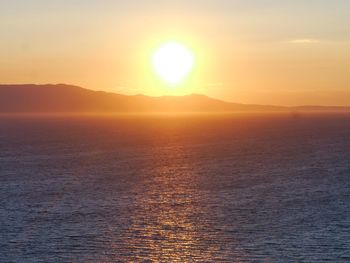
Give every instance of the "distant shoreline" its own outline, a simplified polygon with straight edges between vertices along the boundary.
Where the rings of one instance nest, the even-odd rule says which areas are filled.
[[[75,86],[62,84],[52,85],[53,84],[43,85],[25,84],[23,85],[0,85],[0,114],[76,114],[80,115],[133,114],[215,114],[250,113],[266,113],[279,112],[297,115],[304,112],[350,112],[350,107],[334,106],[314,106],[310,105],[289,107],[290,106],[259,105],[228,102],[211,98],[207,96],[199,94],[194,94],[183,96],[173,96],[153,97],[141,95],[132,96],[100,91],[95,91]]]

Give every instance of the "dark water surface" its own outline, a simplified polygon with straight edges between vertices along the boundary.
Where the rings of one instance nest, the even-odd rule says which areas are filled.
[[[287,115],[255,116],[242,115],[202,116],[156,116],[14,117],[0,116],[0,262],[298,262],[350,262],[350,115],[326,115],[304,115],[294,118]]]

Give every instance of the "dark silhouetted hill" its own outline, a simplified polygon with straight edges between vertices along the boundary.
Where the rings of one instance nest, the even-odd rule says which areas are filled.
[[[315,110],[319,111],[326,110],[350,110],[350,107],[332,107],[306,106],[290,108],[286,107],[243,104],[225,102],[220,100],[213,99],[203,95],[172,96],[154,97],[140,95],[130,96],[100,91],[94,91],[75,86],[62,84],[52,85],[41,85],[26,84],[22,85],[0,85],[0,113],[71,113],[84,112],[99,113],[126,112],[130,113],[145,112],[224,112],[247,111],[289,111],[293,110],[308,111]]]

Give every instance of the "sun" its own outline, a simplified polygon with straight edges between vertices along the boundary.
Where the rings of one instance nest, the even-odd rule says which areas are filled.
[[[182,44],[177,42],[168,42],[160,46],[154,53],[152,59],[152,63],[156,74],[167,84],[172,87],[176,86],[187,77],[193,68],[194,64],[194,56],[192,51]]]

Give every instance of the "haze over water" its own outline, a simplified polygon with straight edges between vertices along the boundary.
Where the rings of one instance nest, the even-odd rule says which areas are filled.
[[[83,117],[51,116],[42,117],[1,116],[0,122],[0,262],[218,262],[349,262],[350,258],[350,139],[350,116],[346,114],[301,115],[293,118],[287,114],[247,115],[229,115],[87,116]]]

